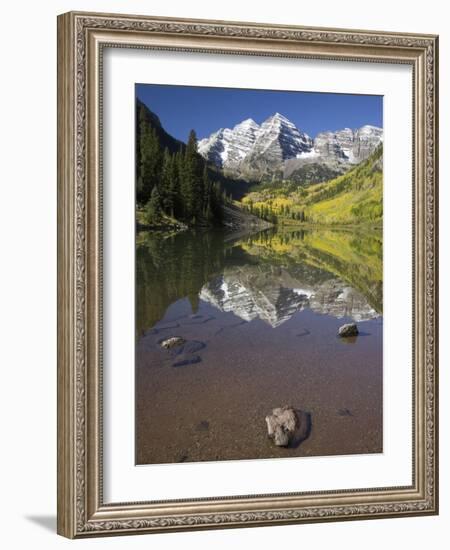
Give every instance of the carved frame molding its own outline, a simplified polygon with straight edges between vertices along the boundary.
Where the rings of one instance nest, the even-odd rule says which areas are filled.
[[[435,36],[215,21],[210,21],[70,12],[58,17],[58,533],[71,538],[99,535],[207,528],[230,527],[413,515],[436,514],[438,510],[437,323],[437,188],[438,40]],[[104,47],[127,47],[228,54],[281,56],[411,64],[413,68],[414,105],[413,238],[414,287],[413,398],[414,402],[413,439],[413,486],[308,493],[137,503],[104,504],[102,497],[102,254],[102,172],[101,129],[102,53]]]

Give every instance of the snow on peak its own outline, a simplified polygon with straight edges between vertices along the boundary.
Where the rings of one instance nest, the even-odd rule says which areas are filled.
[[[273,118],[284,121],[286,121],[290,122],[289,119],[280,113],[278,112],[277,112],[271,117]]]
[[[242,121],[236,125],[234,126],[234,130],[237,128],[259,128],[259,125],[251,118],[249,118]]]
[[[365,130],[368,131],[375,131],[373,132],[378,133],[382,132],[382,128],[376,126],[370,125],[363,125],[359,130],[360,132]]]
[[[312,159],[316,162],[332,160],[352,164],[360,162],[369,156],[377,145],[383,141],[383,129],[375,126],[365,125],[358,129],[353,129],[346,127],[340,130],[320,132],[314,140],[300,129],[284,115],[277,111],[259,125],[252,117],[241,121],[232,128],[222,128],[203,139],[199,143],[199,151],[204,157],[220,166],[238,171],[243,162],[245,166],[258,166],[259,159],[264,159],[263,165],[267,166],[267,161],[277,167],[287,159]]]
[[[295,128],[295,126],[288,118],[281,114],[277,112],[269,117],[263,122],[262,126],[276,123],[277,124],[283,124]]]

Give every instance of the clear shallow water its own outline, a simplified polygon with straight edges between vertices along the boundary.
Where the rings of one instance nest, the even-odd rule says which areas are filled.
[[[382,234],[326,230],[321,231],[273,230],[251,235],[228,234],[218,231],[186,232],[171,236],[160,233],[138,235],[136,257],[136,458],[137,464],[382,452]],[[312,422],[310,436],[296,448],[276,448],[267,437],[264,417],[274,408],[287,404],[311,413]],[[188,346],[179,354],[161,349],[159,341],[177,335],[187,340]],[[335,337],[339,326],[352,320],[358,321],[360,337],[345,340]]]

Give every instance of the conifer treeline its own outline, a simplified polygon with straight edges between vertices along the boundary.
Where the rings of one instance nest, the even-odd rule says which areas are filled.
[[[275,225],[282,223],[284,219],[289,218],[303,223],[308,220],[304,211],[291,211],[290,206],[286,205],[287,206],[282,205],[278,208],[274,208],[271,200],[267,201],[267,204],[255,204],[251,199],[245,204],[243,206],[243,210]]]
[[[222,207],[224,198],[219,184],[210,180],[206,162],[199,154],[197,148],[197,139],[194,129],[190,132],[187,145],[176,153],[170,152],[168,148],[162,148],[156,129],[148,124],[144,116],[140,116],[138,121],[140,125],[138,137],[139,141],[137,149],[139,153],[137,172],[137,184],[136,197],[138,206],[145,208],[147,222],[151,224],[159,222],[164,215],[168,216],[192,225],[210,225],[220,223],[222,216]]]

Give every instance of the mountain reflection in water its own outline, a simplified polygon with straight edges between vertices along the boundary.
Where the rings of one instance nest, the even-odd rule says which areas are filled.
[[[163,233],[140,233],[137,238],[136,257],[136,327],[138,336],[162,319],[170,305],[183,298],[189,298],[194,314],[201,300],[224,312],[231,312],[244,321],[261,319],[273,327],[277,327],[291,318],[296,312],[306,309],[338,318],[349,317],[359,322],[382,316],[382,232],[376,231],[319,229],[309,230],[292,230],[279,228],[249,235],[232,234],[221,231],[188,231],[169,236]]]

